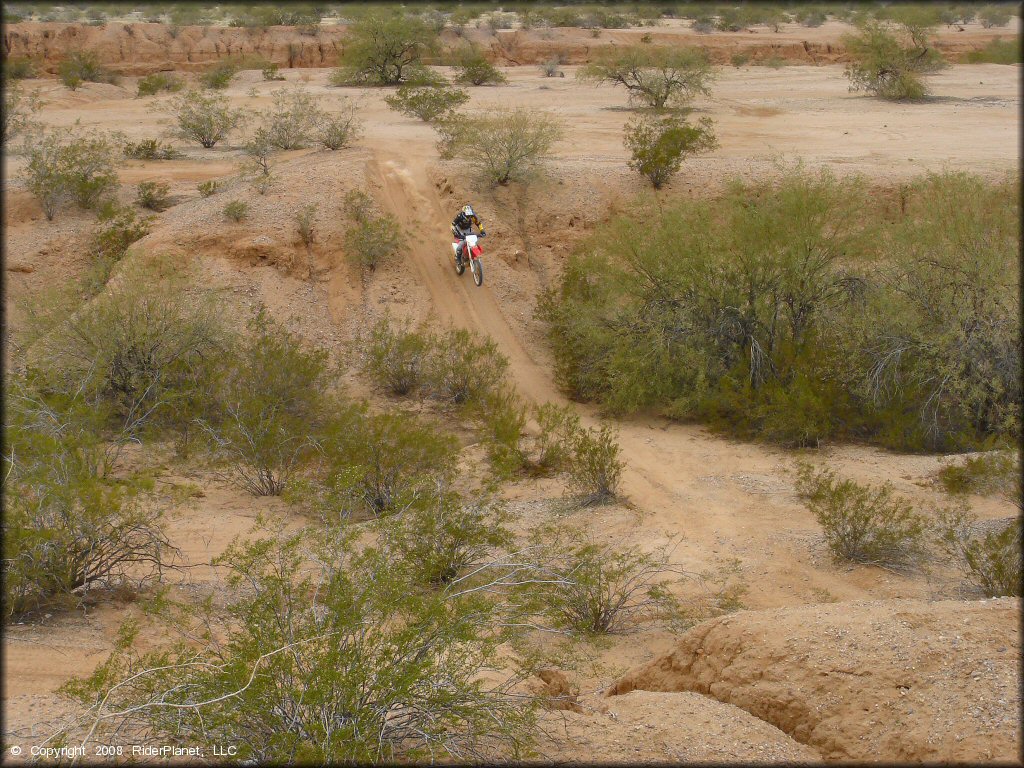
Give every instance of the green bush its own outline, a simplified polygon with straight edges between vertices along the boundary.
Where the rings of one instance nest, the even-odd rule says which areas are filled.
[[[961,463],[946,463],[938,474],[939,482],[946,492],[953,495],[998,493],[1005,497],[1019,501],[1020,497],[1020,453],[1007,449],[968,457]]]
[[[120,79],[100,66],[98,55],[91,51],[72,51],[58,66],[58,76],[62,83],[71,90],[75,90],[84,82],[115,83]]]
[[[628,91],[630,102],[657,109],[662,109],[671,106],[684,106],[698,94],[709,95],[712,72],[711,66],[706,54],[699,48],[652,48],[635,46],[603,51],[596,56],[594,61],[579,70],[576,76],[581,80],[622,86]]]
[[[504,478],[510,478],[529,467],[529,460],[522,443],[523,434],[527,419],[527,409],[513,389],[505,387],[489,392],[478,398],[473,408],[476,419],[484,429],[489,461],[498,476]]]
[[[184,82],[180,77],[162,72],[158,72],[145,76],[138,81],[137,88],[139,97],[155,95],[163,91],[170,92],[178,92],[184,88]]]
[[[296,226],[301,240],[307,248],[311,246],[315,239],[315,228],[316,214],[318,206],[314,203],[308,203],[295,213]]]
[[[390,108],[407,115],[416,117],[426,122],[430,122],[447,117],[457,108],[469,100],[469,94],[464,90],[447,87],[418,87],[403,84],[393,95],[384,98]]]
[[[150,181],[142,182],[137,185],[137,196],[138,204],[145,208],[155,211],[164,211],[169,205],[169,186],[165,183]]]
[[[32,59],[25,57],[6,57],[3,63],[3,72],[5,81],[34,78],[37,73],[36,64]]]
[[[919,76],[937,71],[947,65],[938,52],[930,46],[927,38],[928,28],[900,23],[897,32],[884,22],[866,21],[861,26],[858,35],[845,35],[842,40],[852,60],[846,67],[845,74],[851,82],[850,90],[862,90],[885,99],[894,100],[914,100],[924,98],[929,92]]]
[[[500,352],[495,342],[489,338],[478,341],[471,332],[465,329],[448,329],[435,340],[435,349],[429,360],[426,386],[431,396],[444,403],[459,406],[471,405],[475,407],[483,397],[499,389],[508,368],[508,360]]]
[[[3,124],[3,143],[7,147],[16,136],[27,132],[29,128],[34,126],[31,116],[43,106],[35,93],[26,94],[20,83],[16,82],[5,82],[2,118]]]
[[[977,521],[964,505],[957,508],[942,510],[935,527],[939,545],[965,575],[970,583],[987,597],[1020,596],[1022,583],[1021,558],[1021,521],[1018,516],[998,530],[989,530],[979,534],[975,533]]]
[[[211,196],[220,190],[220,182],[213,180],[209,180],[198,183],[197,188],[202,198],[206,198]]]
[[[113,586],[129,580],[138,586],[157,579],[171,552],[158,506],[141,498],[142,485],[133,477],[115,479],[105,476],[107,461],[103,435],[95,429],[99,414],[78,398],[51,397],[16,376],[6,380],[4,404],[5,418],[2,490],[6,501],[3,519],[3,621],[55,605],[65,607],[77,601],[85,590],[99,586]]]
[[[367,337],[360,340],[360,366],[363,373],[371,378],[377,388],[397,397],[417,393],[424,384],[432,340],[425,334],[414,331],[406,324],[395,327],[389,317],[385,316],[372,326]]]
[[[549,155],[555,143],[561,138],[563,131],[557,119],[546,113],[524,109],[500,110],[487,114],[475,114],[467,117],[456,116],[435,124],[439,134],[439,151],[443,159],[459,158],[465,161],[490,183],[505,185],[512,181],[524,181],[530,179]]]
[[[268,318],[262,309],[250,323],[249,331],[233,359],[221,360],[221,372],[212,388],[210,413],[200,424],[212,443],[216,457],[228,467],[222,472],[226,478],[254,496],[280,495],[302,462],[313,450],[311,435],[322,420],[327,370],[327,353],[317,350],[306,351],[298,338]],[[267,378],[267,371],[274,371],[273,377]]]
[[[507,79],[497,68],[492,65],[477,47],[469,47],[460,54],[457,60],[457,72],[455,82],[476,86],[487,85],[498,85],[506,83]]]
[[[117,187],[118,180],[115,163],[116,151],[114,138],[104,134],[87,134],[77,127],[66,131],[45,133],[33,137],[27,147],[27,164],[23,174],[28,189],[39,201],[48,221],[52,219],[61,204],[71,198],[82,208],[93,209]]]
[[[123,149],[123,153],[127,158],[142,160],[168,160],[180,158],[183,154],[170,145],[163,145],[158,139],[144,139],[138,142],[126,142]]]
[[[542,472],[557,471],[566,467],[572,459],[573,441],[580,432],[580,422],[579,417],[571,406],[559,406],[553,403],[546,403],[535,407],[534,414],[540,430],[537,442],[537,458],[534,465]]]
[[[275,149],[290,150],[305,147],[313,138],[317,125],[324,116],[318,98],[300,88],[275,92],[272,97],[273,107],[269,112],[265,113],[263,125],[267,143]]]
[[[223,95],[207,94],[195,90],[191,90],[174,98],[167,108],[174,118],[174,134],[179,138],[196,142],[205,148],[211,148],[224,139],[240,124],[244,113],[240,110],[231,109],[228,101]]]
[[[231,59],[228,59],[218,62],[210,69],[200,75],[199,80],[206,88],[218,90],[226,89],[233,77],[237,74],[241,67],[238,61]]]
[[[224,216],[232,221],[239,222],[246,218],[248,214],[249,208],[248,204],[243,201],[233,200],[226,203],[223,210]]]
[[[570,490],[580,505],[585,506],[603,503],[616,498],[624,465],[619,457],[620,451],[615,431],[607,425],[603,425],[598,428],[580,429],[572,436],[571,453],[567,468],[569,474]]]
[[[363,16],[350,26],[341,58],[341,67],[332,73],[331,82],[336,85],[396,85],[409,81],[412,76],[422,73],[422,57],[436,47],[437,33],[426,23],[417,17],[383,11],[374,11]]]
[[[904,566],[913,563],[922,557],[924,537],[927,527],[926,519],[907,501],[895,496],[891,484],[872,487],[862,486],[851,480],[840,480],[832,470],[815,471],[809,464],[802,464],[799,469],[797,491],[822,527],[829,550],[836,559],[860,563],[890,566]]]
[[[284,81],[285,77],[279,74],[279,66],[275,63],[269,63],[260,70],[264,81]]]
[[[560,58],[554,58],[544,61],[540,66],[541,74],[545,77],[564,77],[564,73],[561,69],[561,65],[562,63]]]
[[[977,11],[977,17],[984,28],[1003,27],[1009,24],[1012,17],[1010,9],[1012,6],[989,5],[983,7]]]
[[[347,257],[353,264],[371,271],[390,260],[400,251],[400,226],[392,215],[378,216],[367,215],[367,217],[357,220],[346,230],[344,243]]]
[[[1012,39],[996,39],[989,42],[983,48],[968,52],[965,57],[966,63],[1019,64],[1024,63],[1024,56],[1022,56],[1022,46],[1019,38]]]
[[[341,149],[349,145],[358,138],[362,131],[362,122],[357,116],[355,107],[351,102],[343,101],[341,110],[336,113],[324,113],[320,115],[317,121],[314,134],[317,142],[326,149],[333,150]]]
[[[655,189],[660,189],[680,168],[685,157],[694,154],[713,150],[717,145],[710,118],[703,118],[695,125],[690,125],[682,118],[676,116],[658,117],[641,117],[626,125],[624,142],[631,155],[629,166],[647,178]]]
[[[507,664],[506,648],[518,635],[515,614],[506,601],[460,589],[423,590],[415,561],[387,558],[376,545],[360,551],[343,532],[312,529],[288,536],[276,533],[232,545],[216,562],[227,569],[227,583],[217,600],[165,601],[159,614],[168,629],[181,631],[182,642],[139,653],[134,626],[124,627],[112,654],[91,677],[65,685],[63,692],[91,708],[89,713],[110,713],[95,734],[104,743],[119,743],[119,734],[144,730],[176,744],[211,738],[238,746],[237,759],[260,763],[303,762],[326,763],[423,762],[442,753],[481,763],[520,758],[533,726],[535,702],[516,694],[513,685],[530,673],[530,664],[519,674],[496,677],[494,670]],[[223,638],[203,633],[191,640],[187,629],[221,621],[228,615]]]
[[[93,265],[91,277],[94,283],[88,292],[95,295],[106,284],[115,265],[123,259],[131,244],[146,236],[149,231],[149,220],[139,220],[135,211],[129,207],[114,207],[106,217],[102,217],[93,235],[89,250],[89,255]]]

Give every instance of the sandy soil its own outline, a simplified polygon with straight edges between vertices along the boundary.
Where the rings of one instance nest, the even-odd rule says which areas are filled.
[[[432,317],[490,335],[509,358],[520,393],[537,401],[562,401],[534,312],[537,293],[553,281],[572,246],[612,209],[648,192],[626,167],[620,129],[629,116],[622,91],[577,84],[569,66],[565,78],[543,79],[534,67],[509,67],[507,87],[472,89],[471,108],[530,105],[563,117],[568,130],[544,181],[529,189],[479,190],[458,163],[438,161],[431,128],[386,109],[382,92],[328,88],[325,70],[287,70],[287,83],[263,83],[258,72],[243,72],[227,91],[234,103],[255,109],[269,105],[271,91],[301,82],[331,105],[342,95],[359,99],[367,130],[358,147],[338,152],[303,150],[276,158],[277,186],[263,198],[233,179],[239,142],[207,151],[185,146],[183,161],[126,163],[121,172],[124,185],[155,178],[169,183],[177,205],[158,215],[151,235],[133,246],[133,254],[172,253],[242,309],[261,303],[306,339],[339,350],[356,329],[384,310],[418,320]],[[737,557],[748,589],[740,616],[763,625],[792,615],[808,622],[808,633],[845,613],[849,601],[932,600],[962,597],[959,579],[944,563],[933,563],[930,571],[901,574],[867,567],[838,567],[828,559],[817,525],[793,493],[794,452],[712,436],[702,428],[636,417],[616,424],[627,468],[623,486],[628,504],[566,514],[600,539],[652,547],[677,539],[674,562],[696,572]],[[776,173],[779,160],[865,175],[879,184],[891,184],[927,170],[956,169],[999,175],[1019,167],[1020,67],[993,65],[955,66],[933,78],[935,97],[922,105],[891,105],[848,92],[840,65],[720,68],[712,97],[697,103],[698,113],[713,118],[722,148],[687,165],[664,196],[700,194],[733,177],[764,178]],[[583,712],[553,713],[544,752],[559,759],[793,761],[854,755],[779,723],[734,696],[639,692],[606,700],[600,694],[625,671],[671,652],[679,637],[652,625],[593,650],[599,671],[574,675]],[[94,608],[16,626],[5,635],[4,739],[30,738],[67,709],[51,693],[61,682],[98,664],[128,606],[103,600]],[[7,157],[5,231],[8,320],[13,329],[22,321],[20,302],[45,286],[67,280],[82,270],[91,217],[66,210],[49,224],[16,178],[25,158]],[[199,471],[183,479],[169,466],[163,479],[198,484],[203,493],[173,513],[170,533],[191,564],[208,562],[235,534],[246,531],[262,505]],[[160,97],[135,99],[129,79],[120,87],[89,83],[73,95],[51,81],[28,81],[48,102],[38,118],[49,126],[85,125],[124,131],[131,139],[157,136],[164,126],[152,109]],[[368,277],[356,274],[343,258],[341,200],[348,189],[364,187],[400,221],[406,241],[401,264]],[[891,480],[898,490],[926,507],[941,502],[932,480],[942,457],[899,455],[847,444],[823,449],[816,457],[859,481]],[[455,209],[471,196],[488,227],[483,288],[457,277],[448,262],[448,224]],[[1012,760],[1018,757],[1009,741],[966,739],[977,725],[961,716],[959,694],[935,704],[948,718],[949,737],[920,757]],[[516,482],[507,491],[522,530],[549,517],[562,488],[557,480]],[[878,609],[850,626],[875,640],[847,650],[859,664],[870,665],[882,636],[901,648],[934,630],[924,623],[911,635],[871,635]],[[1000,648],[1016,641],[1010,616],[1019,616],[1019,602],[1006,602],[998,620],[983,612],[974,619]],[[318,203],[317,240],[309,251],[298,242],[292,215],[307,202]],[[971,498],[982,519],[1007,518],[1013,509],[997,498]],[[249,201],[252,215],[240,224],[226,224],[219,211],[230,198]],[[224,178],[224,190],[201,200],[194,185],[210,178]],[[1017,719],[1020,698],[1004,698],[991,717]],[[301,522],[285,505],[269,504],[268,512]],[[969,693],[964,680],[949,677],[951,691]],[[991,649],[982,643],[971,651],[980,662]],[[214,576],[196,568],[190,577],[200,583]],[[596,423],[594,410],[581,406],[586,422]],[[873,730],[848,731],[850,741]]]

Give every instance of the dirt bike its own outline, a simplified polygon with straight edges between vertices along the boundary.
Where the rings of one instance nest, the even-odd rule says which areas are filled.
[[[478,235],[469,234],[465,236],[465,245],[463,249],[463,254],[467,251],[470,253],[469,264],[474,281],[477,286],[481,286],[483,282],[482,249],[478,244]],[[460,255],[458,249],[459,241],[457,240],[452,244],[455,258],[455,269],[458,275],[462,275],[465,270],[466,260],[464,255]]]

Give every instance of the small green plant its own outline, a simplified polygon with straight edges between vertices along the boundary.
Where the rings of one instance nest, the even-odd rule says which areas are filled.
[[[546,403],[535,407],[534,415],[540,429],[537,444],[538,453],[535,465],[542,472],[558,471],[566,467],[572,459],[573,440],[580,430],[580,418],[571,406],[562,406],[552,403]]]
[[[30,141],[27,146],[28,162],[24,171],[24,177],[29,190],[39,201],[48,221],[52,219],[61,203],[70,198],[84,209],[93,209],[117,187],[118,179],[115,166],[116,146],[113,138],[104,134],[85,134],[77,127],[68,131],[44,133]]]
[[[381,217],[369,216],[355,222],[345,233],[345,245],[346,253],[350,261],[361,267],[372,271],[396,255],[400,246],[400,234],[398,222],[390,214]]]
[[[140,160],[170,160],[182,157],[182,153],[170,145],[162,144],[158,139],[144,139],[138,142],[126,142],[123,149],[123,154],[128,158]]]
[[[548,78],[557,77],[564,77],[564,73],[561,69],[561,61],[556,58],[545,60],[540,66],[540,71],[543,76]]]
[[[271,63],[263,67],[261,71],[264,81],[281,81],[286,80],[284,76],[279,74],[279,66],[275,63]]]
[[[65,86],[72,90],[76,90],[83,82],[116,83],[119,79],[100,65],[98,55],[91,51],[72,51],[58,66],[58,77]]]
[[[229,59],[217,63],[210,69],[202,74],[199,79],[203,86],[210,89],[221,90],[226,89],[239,70],[239,62]]]
[[[482,426],[485,432],[488,455],[492,467],[499,477],[511,478],[529,467],[529,460],[522,443],[523,435],[527,419],[527,409],[513,388],[502,387],[486,393],[476,401],[474,409],[475,418]]]
[[[620,451],[615,431],[606,424],[596,428],[578,429],[571,438],[571,455],[568,461],[569,484],[570,492],[581,507],[609,502],[617,497],[624,464],[619,457]]]
[[[861,90],[888,100],[917,100],[923,98],[929,93],[920,76],[937,71],[947,65],[941,55],[928,43],[928,28],[901,23],[894,28],[886,23],[871,20],[863,23],[857,35],[845,35],[842,40],[853,61],[844,70],[853,91]]]
[[[265,114],[262,131],[266,141],[273,149],[290,150],[304,147],[312,140],[316,126],[323,116],[318,98],[301,88],[276,92],[273,96],[273,108]]]
[[[138,204],[144,208],[159,212],[165,210],[169,204],[169,185],[165,183],[153,181],[147,181],[137,184],[137,198]]]
[[[747,65],[750,61],[751,56],[747,53],[739,52],[734,54],[730,58],[730,62],[733,66],[738,68]]]
[[[89,252],[92,265],[89,277],[88,293],[95,294],[106,284],[115,265],[123,259],[132,243],[136,242],[149,233],[149,220],[139,219],[134,208],[114,206],[108,211],[104,212],[92,237]]]
[[[471,46],[459,55],[455,82],[474,86],[491,85],[498,85],[506,83],[507,79],[497,68],[492,65],[477,47]]]
[[[31,116],[43,106],[36,93],[26,93],[18,81],[13,82],[5,82],[2,118],[3,130],[3,142],[6,146],[17,136],[26,132],[35,123]]]
[[[402,85],[393,95],[386,97],[385,101],[390,108],[407,115],[417,117],[427,123],[446,117],[470,98],[466,91],[449,87],[421,87]]]
[[[980,49],[968,52],[965,57],[966,63],[1015,64],[1023,63],[1021,40],[1016,37],[1012,39],[994,39]]]
[[[798,470],[797,491],[824,530],[825,538],[831,552],[836,559],[860,563],[890,566],[900,566],[913,563],[923,555],[923,540],[927,521],[909,502],[894,495],[891,484],[873,487],[863,486],[851,480],[840,480],[833,471],[825,469],[816,472],[809,464],[802,464]]]
[[[32,59],[25,57],[10,57],[4,59],[3,64],[4,80],[16,80],[34,78],[37,73],[37,68],[36,64]]]
[[[257,193],[264,196],[278,179],[271,172],[270,158],[274,148],[268,129],[263,127],[257,129],[253,136],[244,144],[244,151],[245,159],[240,166],[241,175],[250,182]]]
[[[317,142],[328,150],[337,150],[348,146],[359,137],[362,131],[362,122],[357,116],[355,105],[346,100],[342,104],[340,111],[333,113],[322,113],[318,118],[315,126],[314,135]]]
[[[224,139],[240,124],[244,113],[240,110],[230,108],[228,101],[222,94],[208,94],[195,90],[191,90],[174,98],[167,108],[173,116],[175,125],[174,132],[177,137],[198,143],[205,148],[211,148]]]
[[[938,473],[939,482],[947,493],[956,495],[997,493],[1012,500],[1018,499],[1020,494],[1019,482],[1020,476],[1020,453],[1012,450],[990,452],[966,458],[962,463],[949,462]]]
[[[207,198],[218,192],[221,186],[220,182],[216,180],[209,180],[198,183],[197,188],[202,198]]]
[[[500,352],[495,342],[489,338],[479,341],[466,329],[448,329],[436,339],[434,351],[430,358],[427,376],[427,387],[432,397],[444,403],[459,406],[470,405],[475,407],[483,397],[498,390],[508,368],[508,360]]]
[[[717,145],[710,118],[701,118],[696,125],[689,125],[684,118],[673,116],[659,117],[643,116],[626,125],[624,142],[631,155],[629,166],[647,178],[655,189],[660,189],[680,168],[685,157],[698,153],[712,151]]]
[[[137,95],[140,97],[156,95],[161,92],[176,92],[181,91],[184,87],[184,82],[180,77],[162,72],[157,72],[140,78],[137,85]]]
[[[363,373],[371,378],[377,387],[392,395],[404,396],[416,393],[424,384],[432,340],[426,335],[414,330],[407,324],[397,324],[385,315],[371,327],[368,334],[360,343],[360,366]]]
[[[301,240],[307,248],[311,247],[315,239],[315,230],[316,214],[318,207],[316,203],[308,203],[295,213],[296,226]]]
[[[223,211],[226,218],[235,222],[240,222],[246,218],[250,209],[246,202],[237,200],[232,200],[225,204]]]
[[[976,518],[965,505],[941,510],[934,530],[940,547],[953,560],[969,581],[987,597],[1020,596],[1022,588],[1021,553],[1021,521],[1018,516],[999,529],[976,533],[978,525]]]

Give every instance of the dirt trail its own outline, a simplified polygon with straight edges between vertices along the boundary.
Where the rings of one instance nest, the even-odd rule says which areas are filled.
[[[673,558],[680,564],[702,571],[710,559],[741,556],[751,584],[750,607],[776,607],[805,601],[826,592],[844,600],[900,594],[908,585],[903,579],[861,574],[859,579],[812,564],[799,537],[812,535],[814,526],[809,514],[792,499],[784,473],[793,463],[781,450],[719,438],[696,426],[671,424],[662,419],[633,419],[616,423],[626,468],[623,480],[624,495],[640,512],[642,526],[635,515],[619,515],[601,523],[613,537],[629,537],[643,546],[658,546],[673,537],[684,536]],[[492,337],[510,361],[511,373],[521,394],[537,402],[567,402],[554,385],[553,374],[532,356],[486,283],[478,289],[467,274],[457,278],[444,250],[450,240],[447,223],[450,217],[431,180],[428,156],[413,154],[408,143],[401,148],[384,145],[377,147],[366,171],[371,183],[378,187],[380,204],[398,218],[407,234],[406,264],[416,271],[415,280],[426,287],[434,313],[443,321]],[[586,426],[599,423],[594,409],[586,406],[576,406]],[[876,588],[891,582],[901,582],[894,593]]]

